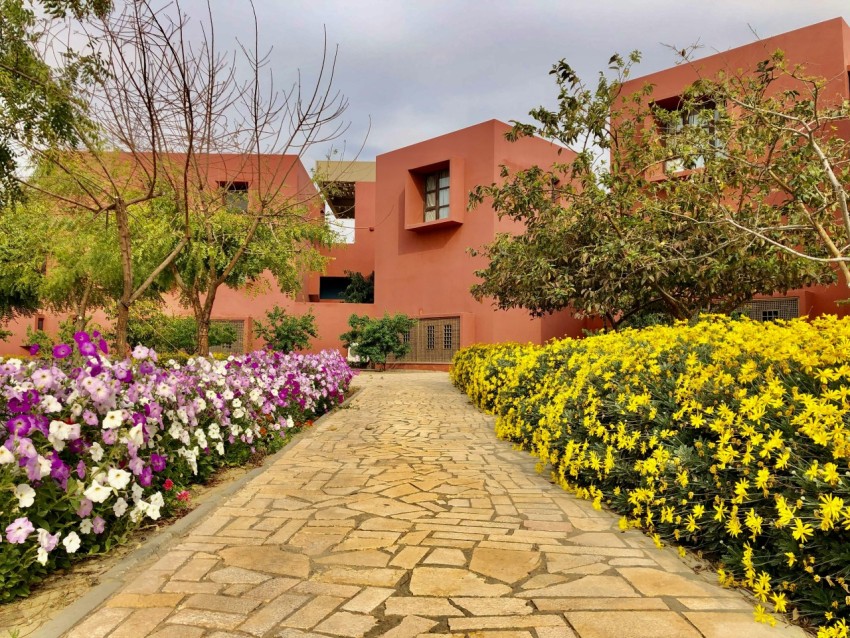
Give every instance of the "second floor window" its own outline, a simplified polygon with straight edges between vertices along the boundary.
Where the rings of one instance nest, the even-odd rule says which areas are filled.
[[[449,217],[449,170],[443,170],[425,175],[425,189],[424,222],[434,221],[440,219],[445,219]]]
[[[704,148],[706,144],[714,148],[720,148],[720,143],[716,131],[718,113],[713,103],[706,103],[697,108],[672,110],[666,126],[666,135],[667,145],[677,157],[667,161],[664,166],[667,171],[676,172],[686,169],[701,168],[705,166],[705,155],[689,153],[689,146],[700,146]]]

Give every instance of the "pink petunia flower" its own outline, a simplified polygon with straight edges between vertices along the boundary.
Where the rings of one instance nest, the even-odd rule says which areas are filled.
[[[6,538],[9,543],[14,544],[21,544],[25,542],[29,536],[31,534],[36,530],[27,517],[21,517],[16,519],[13,523],[6,527]]]

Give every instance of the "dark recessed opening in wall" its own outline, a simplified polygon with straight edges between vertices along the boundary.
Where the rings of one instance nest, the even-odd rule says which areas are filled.
[[[351,283],[351,278],[348,277],[320,276],[319,295],[319,300],[344,300],[344,295],[345,291]]]

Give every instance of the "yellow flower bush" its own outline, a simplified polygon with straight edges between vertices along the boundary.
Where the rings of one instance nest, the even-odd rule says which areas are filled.
[[[565,339],[540,346],[510,344],[469,346],[456,354],[451,374],[454,383],[483,409],[496,415],[497,434],[531,452],[551,468],[553,477],[564,488],[622,513],[621,528],[639,527],[655,538],[695,548],[720,561],[720,583],[748,587],[760,601],[757,619],[772,623],[770,612],[788,612],[820,627],[819,637],[846,637],[850,600],[850,334],[850,320],[832,317],[771,323],[708,316],[696,323],[599,334],[581,340]]]

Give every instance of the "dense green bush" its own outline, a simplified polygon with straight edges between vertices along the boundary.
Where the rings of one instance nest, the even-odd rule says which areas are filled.
[[[290,352],[307,348],[311,337],[316,338],[318,334],[314,316],[312,310],[300,316],[287,314],[285,310],[275,305],[272,310],[266,313],[267,323],[256,321],[254,325],[254,331],[256,336],[264,340],[268,349],[284,352]]]
[[[385,369],[388,356],[402,357],[410,351],[410,344],[403,338],[416,324],[416,320],[402,313],[391,315],[386,313],[380,318],[373,318],[366,316],[350,315],[348,323],[351,329],[339,336],[344,346],[350,349],[351,353],[367,361],[373,365],[382,365]]]

